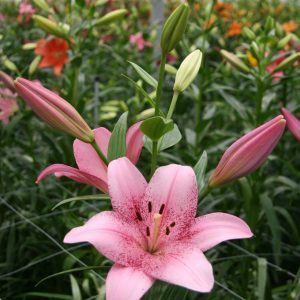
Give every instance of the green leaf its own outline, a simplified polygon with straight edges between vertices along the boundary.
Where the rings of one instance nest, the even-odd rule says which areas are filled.
[[[163,136],[159,141],[158,144],[158,151],[162,151],[173,146],[179,142],[181,140],[182,136],[177,125],[175,124],[174,123],[174,128]]]
[[[258,278],[257,284],[258,300],[264,300],[265,298],[265,294],[267,279],[267,262],[265,258],[258,258],[258,275],[257,280]]]
[[[111,198],[108,195],[104,194],[100,194],[96,195],[90,195],[74,197],[63,200],[56,204],[52,209],[53,210],[60,206],[65,204],[68,203],[75,201],[92,200],[108,200]]]
[[[154,141],[158,141],[163,135],[170,131],[174,129],[174,124],[172,120],[169,120],[158,116],[147,119],[143,122],[140,127],[141,131],[152,140]]]
[[[62,294],[51,293],[37,292],[28,292],[30,293],[26,293],[16,296],[16,298],[21,298],[25,296],[27,300],[28,299],[31,299],[31,297],[37,297],[40,299],[47,299],[45,298],[53,299],[70,300],[74,299],[71,297],[73,296]]]
[[[126,78],[137,88],[139,92],[141,92],[146,99],[153,108],[155,108],[155,101],[150,97],[146,91],[133,80],[129,77],[123,74],[121,75]],[[160,115],[164,116],[162,112],[160,112]]]
[[[156,79],[151,76],[151,75],[138,65],[130,61],[128,61],[139,75],[144,81],[150,85],[155,88],[157,88],[158,83]]]
[[[75,268],[68,270],[56,273],[48,276],[39,281],[35,286],[36,287],[42,283],[43,282],[54,277],[62,275],[70,274],[70,273],[83,271],[97,269],[104,268],[104,266],[91,266],[89,267],[81,267]]]
[[[199,193],[201,192],[205,185],[205,173],[207,165],[207,152],[205,151],[204,150],[200,158],[194,167],[194,169],[196,176],[198,188]]]
[[[281,248],[281,237],[280,226],[275,209],[274,208],[272,201],[265,193],[261,197],[261,202],[263,210],[266,215],[268,223],[269,226],[272,234],[272,238],[273,250],[276,263],[279,264]]]
[[[82,300],[82,298],[79,286],[77,281],[73,275],[69,275],[71,283],[72,294],[73,300]]]
[[[126,156],[126,140],[127,124],[127,120],[128,112],[126,112],[121,115],[112,132],[108,147],[108,161],[110,162],[115,159]]]

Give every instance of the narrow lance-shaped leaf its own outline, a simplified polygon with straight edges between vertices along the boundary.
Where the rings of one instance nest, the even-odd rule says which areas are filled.
[[[204,150],[200,158],[194,167],[194,169],[196,176],[198,188],[199,195],[205,185],[205,173],[207,165],[207,152],[205,151]]]
[[[115,159],[126,156],[126,140],[127,124],[127,120],[128,112],[126,112],[121,115],[112,132],[108,147],[108,160],[109,162]]]
[[[142,79],[147,83],[155,88],[156,88],[158,83],[156,79],[151,76],[151,75],[138,65],[130,61],[129,62]]]

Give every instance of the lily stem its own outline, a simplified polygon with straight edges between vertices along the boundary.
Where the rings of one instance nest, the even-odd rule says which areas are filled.
[[[98,145],[95,140],[94,141],[90,143],[93,147],[103,162],[104,162],[107,166],[109,162],[108,161],[106,157]]]
[[[167,119],[171,119],[173,115],[176,105],[178,99],[179,93],[178,91],[174,91],[170,106],[167,114]]]

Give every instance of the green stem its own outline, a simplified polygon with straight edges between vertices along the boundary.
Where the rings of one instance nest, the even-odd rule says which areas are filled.
[[[179,93],[178,91],[174,91],[170,106],[167,114],[167,119],[171,119],[173,115],[176,105],[178,99]]]
[[[158,143],[157,141],[153,141],[152,144],[152,157],[151,168],[151,172],[150,176],[151,178],[154,173],[156,169],[157,163],[158,147]]]
[[[108,161],[106,157],[102,151],[99,147],[95,140],[91,143],[91,144],[101,159],[107,166],[109,162]]]
[[[259,77],[256,81],[257,90],[256,99],[256,125],[259,125],[261,121],[261,120],[262,102],[264,94],[264,84],[263,82]]]
[[[164,76],[166,60],[166,54],[164,53],[162,53],[161,58],[161,60],[159,72],[159,76],[157,88],[156,93],[156,99],[155,112],[155,116],[158,116],[159,114],[160,106],[160,102],[162,91],[162,87]]]
[[[195,147],[196,150],[200,143],[201,132],[202,114],[202,110],[203,94],[203,90],[201,84],[201,82],[199,88],[199,93],[198,98],[196,102],[196,134]]]

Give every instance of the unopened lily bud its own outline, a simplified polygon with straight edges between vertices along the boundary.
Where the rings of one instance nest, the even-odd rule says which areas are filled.
[[[26,43],[22,45],[22,49],[25,50],[32,50],[36,48],[37,43]]]
[[[247,38],[251,40],[255,40],[256,39],[256,35],[255,34],[252,30],[247,27],[243,27],[242,32],[243,35]]]
[[[195,50],[186,57],[181,64],[177,72],[173,89],[174,91],[183,92],[193,81],[197,75],[199,71],[201,65],[202,59],[202,52],[199,50]]]
[[[7,58],[6,57],[3,61],[3,64],[10,70],[14,72],[18,72],[18,68],[17,67],[12,61]]]
[[[223,155],[217,167],[209,179],[209,186],[213,188],[235,180],[253,172],[264,163],[269,155],[276,146],[278,141],[282,135],[285,127],[286,122],[282,115],[280,115],[250,132],[239,139],[228,148]]]
[[[280,37],[283,36],[284,32],[280,23],[276,22],[275,25],[275,29],[276,35]]]
[[[126,15],[127,11],[126,9],[118,9],[108,13],[102,17],[100,19],[96,20],[95,25],[103,25],[101,26],[107,25],[114,22],[119,20],[123,18]]]
[[[177,71],[177,70],[174,66],[169,64],[165,64],[165,71],[170,74],[172,75],[176,75]]]
[[[265,23],[265,27],[264,25],[266,31],[268,32],[272,30],[274,28],[275,24],[275,22],[273,18],[269,16],[268,16]]]
[[[94,141],[94,133],[72,105],[58,95],[42,86],[41,84],[21,78],[17,78],[15,82],[16,91],[26,102],[38,116],[51,126],[61,130],[85,142],[90,143]]]
[[[37,6],[41,9],[45,11],[46,12],[48,12],[50,9],[48,5],[45,0],[33,0],[34,4]]]
[[[50,20],[49,19],[39,15],[33,15],[32,18],[38,27],[39,27],[46,32],[55,36],[59,37],[66,38],[67,34],[67,32],[64,28],[60,26],[56,23]]]
[[[28,72],[30,75],[34,74],[37,69],[40,62],[41,62],[42,58],[41,56],[36,56],[29,66],[29,68]]]
[[[282,61],[273,71],[273,73],[284,70],[285,69],[295,62],[296,61],[300,59],[300,53],[298,52],[299,53],[295,53],[291,55]]]
[[[279,41],[277,45],[279,49],[280,48],[281,49],[285,47],[289,42],[292,38],[293,36],[290,34],[289,34],[283,38]]]
[[[251,52],[255,57],[255,58],[259,60],[260,58],[260,50],[258,45],[254,40],[251,44],[250,48]]]
[[[0,71],[0,82],[2,82],[5,86],[6,87],[10,89],[11,91],[15,92],[14,80],[7,74],[4,72]]]
[[[190,10],[188,4],[184,3],[175,9],[175,10],[169,17],[166,21],[163,28],[161,36],[161,47],[164,54],[166,54],[176,47],[176,46],[182,38],[183,35],[186,28],[187,23]]]
[[[243,61],[234,54],[227,51],[223,49],[220,52],[223,58],[228,62],[234,67],[245,73],[249,73],[250,71],[250,70]]]
[[[289,130],[299,143],[300,141],[300,120],[298,119],[290,112],[285,108],[281,108],[281,111],[284,116],[286,120],[287,126]]]

